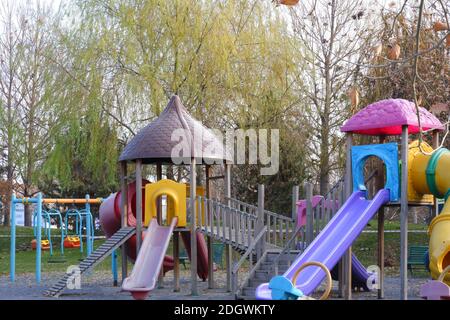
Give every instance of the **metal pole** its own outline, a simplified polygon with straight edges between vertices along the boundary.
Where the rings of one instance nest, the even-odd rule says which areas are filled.
[[[136,257],[138,256],[142,241],[142,160],[137,158],[136,163],[135,173],[136,177]]]
[[[180,290],[180,275],[179,254],[179,232],[175,230],[173,237],[173,246],[174,266],[174,292],[179,292]]]
[[[116,251],[115,249],[112,253],[111,257],[112,261],[111,268],[112,266],[113,282],[113,286],[118,286],[118,279],[117,262],[117,256]]]
[[[408,163],[407,159],[408,153],[408,126],[406,125],[402,127],[401,154],[402,163],[401,184],[401,211],[400,215],[401,231],[400,247],[401,251],[400,256],[401,300],[408,300],[407,266],[407,259],[408,237],[408,179]]]
[[[87,251],[87,256],[89,256],[92,252],[92,234],[93,230],[91,228],[91,219],[92,217],[90,207],[89,199],[89,195],[87,193],[86,198],[86,202],[85,206],[86,212],[86,231]]]
[[[37,199],[37,226],[36,247],[36,279],[37,283],[40,283],[41,279],[41,237],[42,209],[42,194],[38,192]]]
[[[264,227],[264,190],[264,185],[259,183],[258,188],[258,205],[257,212],[258,212],[255,229],[254,236],[255,237],[259,234]],[[258,262],[259,260],[263,254],[265,248],[264,247],[265,236],[262,236],[260,242],[259,240],[255,247],[257,258]]]
[[[314,224],[313,217],[312,202],[313,192],[311,183],[307,182],[304,185],[305,194],[306,202],[306,242],[308,246],[313,240],[314,236],[313,232]]]
[[[191,234],[190,238],[191,246],[191,293],[194,297],[198,295],[197,280],[197,250],[196,227],[196,208],[195,204],[196,198],[196,161],[195,157],[191,157],[190,174],[190,204],[191,226]]]
[[[16,215],[15,211],[16,203],[16,197],[14,192],[12,196],[10,207],[10,216],[11,230],[10,251],[10,278],[11,282],[15,282],[15,268],[16,238]]]
[[[435,150],[436,149],[438,148],[440,143],[439,138],[439,132],[435,130],[432,133],[432,146]],[[438,216],[439,214],[439,207],[438,200],[435,196],[434,199],[432,217]]]
[[[294,185],[292,191],[292,203],[291,216],[294,222],[294,228],[293,232],[295,232],[295,229],[297,225],[297,203],[299,199],[299,187],[298,185]]]
[[[157,200],[157,220],[159,225],[161,225],[163,221],[162,216],[162,205],[161,198],[160,196]],[[162,179],[162,165],[163,164],[159,163],[156,165],[157,181],[163,180]],[[164,268],[162,267],[159,274],[158,279],[158,288],[163,288]]]
[[[351,133],[348,133],[346,137],[346,164],[345,187],[345,195],[347,200],[353,192],[352,174],[351,148],[353,143],[353,137]],[[344,269],[345,287],[344,297],[347,301],[352,299],[352,247],[350,246],[344,256],[344,261],[343,265]]]
[[[232,249],[230,244],[226,244],[225,247],[225,258],[227,275],[226,278],[226,288],[227,292],[231,292],[232,288],[232,276],[231,272],[232,264]],[[231,198],[231,167],[229,164],[225,163],[225,195],[226,199],[225,202],[228,208],[231,204],[231,201],[228,199]],[[222,223],[226,223],[223,220]]]
[[[120,171],[121,179],[121,228],[127,227],[128,224],[127,220],[128,216],[128,194],[127,171],[127,161],[122,161],[120,166],[121,172]],[[121,247],[122,277],[122,283],[127,276],[127,259],[126,244],[123,244]]]
[[[378,212],[378,264],[380,272],[379,277],[378,290],[377,294],[379,299],[384,299],[384,217],[385,209],[383,205]],[[384,187],[385,182],[384,179],[384,164],[380,163],[376,168],[377,172],[376,183],[377,189],[379,190]],[[379,136],[379,143],[381,144],[385,143],[385,136]]]
[[[213,249],[213,240],[212,236],[207,236],[208,259],[208,288],[213,290],[214,286],[214,272]],[[205,175],[206,195],[206,199],[209,199],[203,203],[205,203],[205,221],[206,222],[207,220],[209,225],[209,219],[206,218],[207,217],[209,217],[209,210],[210,210],[208,201],[210,198],[210,171],[211,167],[207,164],[205,167]]]

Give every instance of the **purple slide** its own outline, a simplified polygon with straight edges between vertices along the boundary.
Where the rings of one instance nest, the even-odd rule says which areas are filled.
[[[337,264],[339,260],[366,226],[369,221],[376,213],[381,206],[388,202],[390,197],[388,189],[381,189],[372,200],[366,200],[364,191],[360,191],[354,192],[322,231],[306,249],[292,264],[283,276],[291,280],[296,270],[306,262],[316,261],[323,263],[330,271]],[[308,295],[312,293],[325,277],[325,272],[318,267],[312,266],[307,268],[299,274],[296,282],[295,287],[303,292],[303,294]],[[271,300],[271,290],[268,286],[268,283],[262,283],[256,290],[256,298],[263,300]]]

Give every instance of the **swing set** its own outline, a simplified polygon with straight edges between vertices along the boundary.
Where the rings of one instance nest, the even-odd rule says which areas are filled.
[[[11,200],[11,207],[10,211],[11,221],[10,265],[10,277],[11,281],[15,281],[16,245],[16,204],[28,205],[35,204],[35,210],[33,214],[35,240],[32,241],[32,246],[36,251],[36,260],[35,267],[36,281],[40,284],[41,274],[42,250],[50,250],[51,257],[53,254],[51,239],[51,226],[52,218],[59,219],[61,231],[61,257],[64,253],[64,243],[72,241],[75,245],[79,237],[80,251],[83,252],[82,243],[83,230],[86,230],[86,252],[88,256],[92,253],[94,236],[93,220],[90,208],[91,204],[101,204],[103,200],[102,198],[91,199],[87,194],[85,198],[73,199],[59,199],[51,198],[47,199],[43,198],[41,193],[38,193],[36,197],[28,198],[30,197],[17,198],[14,193]],[[62,216],[59,210],[52,209],[48,210],[43,210],[44,204],[84,204],[86,208],[79,210],[71,209],[66,212],[65,223],[65,229],[63,226]],[[75,221],[75,228],[76,236],[69,236],[67,227],[70,217]],[[42,230],[47,239],[42,240]],[[44,226],[41,225],[44,220]]]

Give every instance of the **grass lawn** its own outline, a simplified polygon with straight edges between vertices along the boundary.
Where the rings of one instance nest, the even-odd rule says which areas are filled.
[[[353,251],[364,266],[375,265],[377,264],[377,233],[362,233],[355,242],[352,247]],[[399,275],[400,259],[400,232],[393,233],[387,232],[384,234],[385,240],[385,270],[388,275]],[[426,232],[410,232],[408,235],[408,246],[415,245],[421,245],[428,246],[429,239]],[[397,221],[385,221],[385,230],[400,230],[400,223]],[[425,269],[415,267],[413,277],[429,277],[429,272]],[[426,231],[429,226],[422,224],[409,224],[408,229],[409,231],[413,231],[417,230],[422,231]],[[378,221],[374,219],[369,222],[369,224],[365,230],[377,230]]]
[[[31,249],[31,240],[34,239],[32,227],[17,227],[16,232],[16,273],[27,273],[35,271],[35,251]],[[65,272],[68,266],[72,265],[76,265],[80,263],[80,259],[83,259],[86,255],[86,243],[84,243],[84,254],[80,253],[80,249],[64,249],[64,257],[67,261],[63,263],[49,263],[48,261],[51,257],[49,251],[42,251],[42,272],[50,272],[54,271]],[[0,275],[9,274],[10,262],[10,239],[2,236],[10,234],[10,227],[0,227]],[[60,248],[60,234],[59,230],[52,230],[53,257],[57,259],[61,257]],[[111,259],[107,258],[95,268],[98,270],[111,270]],[[101,239],[94,241],[94,249],[102,244],[105,240]],[[118,254],[120,258],[120,252]]]
[[[27,273],[34,272],[35,268],[35,251],[31,250],[31,241],[34,237],[32,228],[28,227],[17,227],[16,252],[16,273]],[[352,246],[353,251],[365,266],[373,265],[377,265],[377,233],[362,233]],[[393,233],[385,232],[385,257],[386,273],[390,275],[396,275],[399,273],[400,239],[400,232]],[[50,256],[48,251],[42,251],[42,272],[50,272],[55,271],[64,272],[68,266],[78,264],[84,256],[79,249],[65,249],[64,256],[67,262],[61,263],[48,263]],[[2,237],[11,233],[9,227],[0,227],[0,274],[4,275],[9,273],[9,258],[10,242],[8,237]],[[428,237],[425,232],[417,233],[410,232],[409,235],[409,245],[428,245]],[[55,236],[53,239],[54,257],[60,257],[59,246],[58,230],[51,230]],[[107,271],[111,270],[111,259],[108,258],[96,267],[96,270],[103,270]],[[385,221],[385,230],[400,230],[399,222],[395,221]],[[424,269],[418,269],[414,271],[414,277],[428,277],[429,273]],[[427,230],[427,225],[421,225],[409,224],[409,230]],[[377,220],[373,218],[365,230],[377,230]],[[104,240],[96,240],[93,247],[96,248],[102,244]],[[172,242],[170,242],[167,254],[172,255]],[[118,251],[118,262],[120,265],[120,251]],[[181,243],[180,248],[184,248]]]

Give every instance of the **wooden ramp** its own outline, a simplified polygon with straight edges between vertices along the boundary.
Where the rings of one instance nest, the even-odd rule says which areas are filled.
[[[110,255],[115,250],[123,244],[136,233],[136,229],[133,227],[124,227],[117,231],[114,235],[109,238],[98,248],[90,255],[79,264],[80,273],[81,275],[87,272],[93,268],[101,262]],[[51,288],[44,292],[44,295],[54,297],[58,297],[63,291],[67,287],[68,281],[72,274],[65,274],[59,281],[54,284]]]

